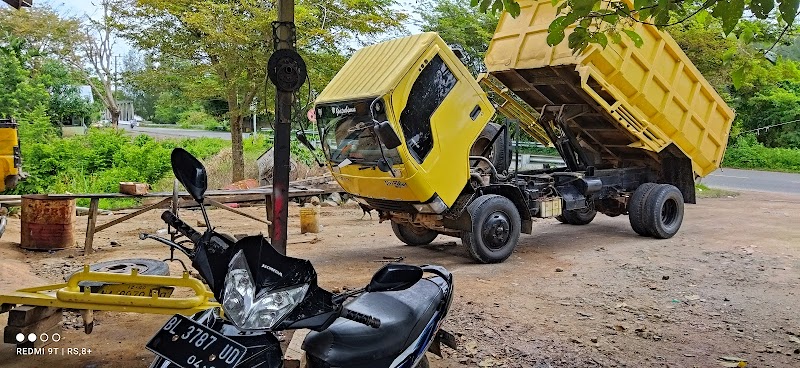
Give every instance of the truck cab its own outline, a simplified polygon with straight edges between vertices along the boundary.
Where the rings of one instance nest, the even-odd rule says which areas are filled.
[[[21,172],[21,158],[18,134],[18,124],[12,119],[0,119],[0,175],[3,179],[0,185],[0,191],[12,189],[16,186],[20,178]]]
[[[367,47],[358,51],[319,96],[315,103],[316,117],[324,152],[333,175],[346,191],[356,196],[361,202],[381,211],[403,210],[408,213],[440,214],[453,205],[470,176],[468,160],[471,145],[494,115],[494,109],[484,92],[466,68],[436,33],[424,33]],[[385,122],[401,143],[398,147],[387,147],[374,130],[375,124]]]

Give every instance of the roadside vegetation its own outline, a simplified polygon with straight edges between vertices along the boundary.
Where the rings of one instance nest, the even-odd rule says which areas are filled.
[[[119,132],[90,129],[86,137],[61,138],[59,126],[76,117],[89,125],[99,119],[108,99],[102,96],[108,75],[96,75],[84,68],[76,45],[92,46],[93,40],[75,37],[80,29],[91,29],[99,24],[63,15],[38,3],[33,9],[19,11],[0,8],[0,116],[16,118],[19,122],[24,171],[30,174],[12,193],[76,192],[116,192],[118,181],[138,181],[168,184],[168,151],[178,145],[206,160],[217,156],[221,170],[229,170],[227,182],[249,176],[256,158],[271,146],[270,136],[227,142],[213,139],[155,140],[145,137],[128,137]],[[201,12],[185,19],[190,13],[166,0],[139,2],[120,0],[108,2],[112,38],[126,39],[134,48],[119,58],[120,73],[113,89],[115,100],[132,100],[137,114],[149,122],[187,128],[240,132],[254,114],[259,122],[274,120],[272,104],[274,89],[262,75],[271,47],[264,32],[273,16],[268,3],[248,0],[240,3],[255,14],[265,14],[257,22],[228,11],[231,4],[215,4],[221,13]],[[772,22],[744,19],[732,26],[701,10],[694,16],[667,28],[697,67],[738,113],[723,165],[740,168],[800,172],[800,38],[793,37],[794,28]],[[409,32],[402,27],[408,15],[394,10],[392,0],[368,0],[359,3],[333,2],[326,10],[306,2],[298,3],[299,24],[304,25],[307,36],[297,40],[300,52],[309,64],[309,82],[296,97],[297,107],[292,121],[294,129],[313,129],[305,117],[308,105],[358,47]],[[467,65],[475,74],[482,70],[481,60],[500,17],[496,13],[483,11],[466,0],[418,1],[416,24],[424,31],[438,31],[447,42],[464,47]],[[185,33],[209,36],[183,40],[165,39],[163,30],[141,20],[171,17],[181,18],[184,26],[203,31]],[[310,165],[309,152],[293,141],[293,158]],[[92,103],[78,93],[81,85],[94,85]],[[556,154],[552,148],[523,148],[522,153]],[[327,23],[319,23],[324,14],[352,14],[346,18],[328,17]],[[778,54],[772,62],[763,57],[766,48]],[[195,57],[212,54],[219,64]],[[236,40],[233,44],[219,43],[217,39]],[[126,204],[106,202],[107,208]],[[222,30],[217,24],[231,25]]]
[[[21,146],[24,170],[29,176],[11,192],[19,194],[48,193],[113,193],[118,192],[120,182],[131,181],[150,183],[155,191],[172,189],[172,175],[170,163],[170,151],[176,147],[182,147],[200,159],[214,162],[214,166],[209,168],[217,183],[227,184],[231,165],[230,150],[230,141],[216,138],[196,138],[156,140],[146,135],[132,137],[117,129],[90,129],[85,136],[59,137],[45,115],[29,116],[20,120],[20,139],[26,143]],[[244,144],[245,157],[248,163],[248,177],[257,178],[255,161],[272,146],[271,136],[259,135],[258,137],[245,139]],[[134,199],[102,199],[100,203],[101,208],[112,209],[132,206],[139,202]],[[292,147],[293,157],[305,165],[312,165],[313,158],[308,150],[293,141]],[[88,206],[88,199],[79,199],[77,205]]]

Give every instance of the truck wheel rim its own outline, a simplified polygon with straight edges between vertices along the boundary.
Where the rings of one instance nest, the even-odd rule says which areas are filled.
[[[511,223],[506,214],[498,211],[491,214],[484,223],[482,231],[483,239],[488,248],[495,250],[500,249],[507,244],[509,238],[511,233]]]
[[[678,217],[678,206],[674,199],[668,199],[662,207],[661,214],[661,221],[664,226],[668,227],[672,226]]]

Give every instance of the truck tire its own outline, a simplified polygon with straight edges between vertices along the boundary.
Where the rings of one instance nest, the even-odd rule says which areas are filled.
[[[662,184],[655,187],[648,196],[644,207],[643,220],[645,226],[649,234],[658,239],[666,239],[670,238],[676,234],[681,226],[684,215],[684,199],[679,189],[672,185],[666,184]]]
[[[632,229],[638,234],[642,236],[651,236],[644,224],[643,217],[646,202],[649,194],[657,185],[656,183],[644,183],[638,187],[630,198],[628,204],[628,216]]]
[[[500,263],[507,259],[513,252],[519,239],[521,227],[521,218],[515,205],[509,199],[499,195],[490,194],[482,196],[473,201],[467,208],[472,220],[471,231],[462,231],[461,239],[473,258],[482,263]]]
[[[507,138],[509,134],[505,133],[499,136],[485,157],[490,160],[497,171],[501,173],[507,170],[510,166],[512,154],[511,147]],[[496,133],[500,130],[501,126],[495,123],[488,123],[480,134],[475,140],[470,150],[470,156],[478,156],[482,154],[485,149],[489,144]],[[479,162],[478,166],[482,166]]]
[[[563,217],[563,223],[574,225],[585,225],[590,223],[596,216],[597,212],[593,204],[582,209],[574,210],[563,211],[561,217]]]
[[[438,235],[436,231],[424,228],[406,224],[402,224],[392,221],[391,223],[392,229],[397,238],[407,245],[412,246],[426,245],[432,242]]]

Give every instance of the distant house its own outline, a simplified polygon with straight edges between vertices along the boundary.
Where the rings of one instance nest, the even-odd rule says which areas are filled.
[[[120,122],[130,122],[135,121],[135,114],[133,105],[133,101],[127,100],[121,100],[116,102],[120,110],[120,114],[119,119]],[[111,113],[107,108],[103,113],[103,119],[106,120],[111,121]]]
[[[61,130],[63,136],[84,135],[87,129],[87,116],[73,115],[61,121]],[[94,101],[91,87],[87,85],[77,86],[79,96],[91,104],[95,102]]]

